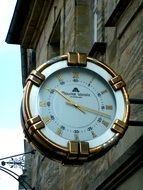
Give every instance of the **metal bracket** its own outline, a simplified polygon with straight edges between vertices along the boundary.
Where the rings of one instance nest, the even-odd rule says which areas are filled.
[[[143,121],[135,120],[129,120],[129,126],[142,126],[143,128]],[[143,106],[143,99],[130,98],[130,100],[129,98],[130,104],[142,104]]]

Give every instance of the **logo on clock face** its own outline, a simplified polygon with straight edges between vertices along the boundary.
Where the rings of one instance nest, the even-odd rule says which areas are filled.
[[[84,96],[90,96],[90,94],[88,93],[81,93],[79,89],[76,87],[75,86],[71,92],[67,92],[63,91],[64,94],[69,96],[73,98],[82,98]]]
[[[73,92],[80,92],[78,88],[75,87],[72,91]]]

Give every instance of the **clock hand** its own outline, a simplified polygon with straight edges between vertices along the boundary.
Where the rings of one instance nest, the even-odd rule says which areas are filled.
[[[64,93],[59,90],[60,89],[55,88],[54,90],[59,94],[66,99],[68,103],[74,106],[80,110],[81,112],[85,113],[85,112],[80,106],[79,107],[77,103],[73,101],[70,97],[66,96]]]
[[[111,118],[111,116],[103,112],[99,111],[96,110],[82,105],[77,103],[75,104],[79,107],[77,108],[82,108],[83,111],[86,111],[98,114],[99,115],[109,118]],[[73,103],[71,102],[67,102],[67,104],[73,105]]]
[[[58,89],[56,87],[54,90],[68,101],[66,103],[74,106],[80,110],[81,112],[85,113],[85,111],[86,111],[98,114],[99,115],[109,118],[111,118],[111,116],[103,112],[99,111],[96,110],[82,105],[77,103],[71,99],[71,98],[67,96],[62,92]]]

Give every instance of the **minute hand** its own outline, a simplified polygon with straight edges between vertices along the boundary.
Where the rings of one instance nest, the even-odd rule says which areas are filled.
[[[65,101],[70,104],[71,105],[72,105],[78,109],[82,112],[85,113],[85,111],[79,106],[77,106],[79,105],[75,102],[69,97],[65,95],[64,94],[64,93],[59,90],[55,88],[54,90],[64,98],[68,101]]]
[[[83,110],[86,111],[100,115],[108,118],[111,118],[111,116],[106,113],[93,109],[85,106],[77,103],[77,106]],[[71,102],[67,102],[68,104],[73,105],[73,103]]]

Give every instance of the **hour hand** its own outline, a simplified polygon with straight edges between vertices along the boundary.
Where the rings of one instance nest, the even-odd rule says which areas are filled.
[[[73,101],[70,97],[65,95],[63,92],[56,88],[54,90],[64,98],[67,100],[67,104],[68,102],[71,106],[72,105],[78,109],[82,112],[85,113],[85,112],[80,106],[79,107],[77,103]]]
[[[79,108],[82,109],[84,111],[85,111],[97,114],[98,115],[102,115],[100,116],[106,117],[110,119],[112,117],[106,113],[93,109],[86,106],[80,104],[76,104],[76,108],[77,106],[79,110]],[[73,105],[72,103],[67,101],[68,104]]]

